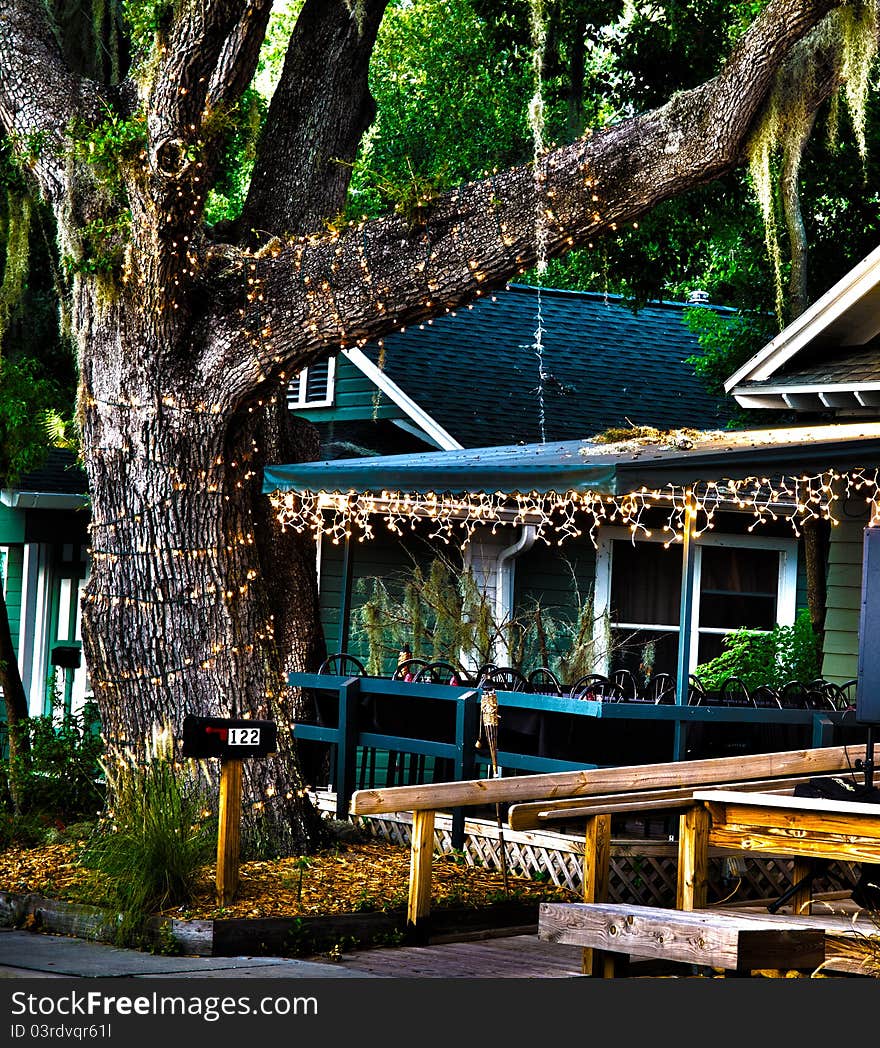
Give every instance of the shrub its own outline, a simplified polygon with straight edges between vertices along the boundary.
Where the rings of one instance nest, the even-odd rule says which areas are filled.
[[[806,682],[817,678],[820,674],[819,640],[813,628],[808,611],[802,608],[792,626],[778,626],[766,633],[745,629],[738,630],[724,637],[724,650],[720,656],[696,668],[695,674],[707,689],[718,689],[729,677],[738,677],[751,689],[763,683],[778,688],[793,680]]]
[[[201,867],[211,859],[216,830],[205,808],[193,766],[174,761],[171,729],[154,732],[151,749],[142,760],[127,751],[104,764],[110,806],[101,827],[87,844],[80,861],[84,866],[102,873],[107,883],[107,903],[120,913],[118,942],[141,946],[145,940],[148,919],[166,907],[191,903]]]
[[[14,775],[21,800],[19,815],[43,816],[62,823],[86,817],[93,817],[103,808],[105,796],[100,764],[103,742],[88,711],[77,714],[50,715],[28,718],[14,728],[22,737],[24,745],[19,747],[12,768],[6,745],[0,770],[5,807],[12,806],[9,786],[10,776]]]

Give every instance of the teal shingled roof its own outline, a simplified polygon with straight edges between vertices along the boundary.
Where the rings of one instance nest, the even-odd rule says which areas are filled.
[[[545,382],[543,387],[544,439],[554,441],[586,438],[612,426],[647,425],[663,429],[684,428],[721,429],[729,419],[729,403],[710,395],[685,358],[701,352],[697,339],[685,324],[685,304],[651,304],[634,313],[618,296],[545,289],[541,293]],[[465,447],[541,442],[538,356],[534,348],[538,300],[536,288],[514,284],[452,314],[386,337],[386,374]],[[378,348],[368,345],[364,350],[376,361]]]

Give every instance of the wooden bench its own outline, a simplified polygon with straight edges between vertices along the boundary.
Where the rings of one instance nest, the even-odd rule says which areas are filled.
[[[758,917],[730,912],[684,911],[665,908],[609,903],[542,903],[539,908],[539,938],[545,941],[579,946],[599,953],[601,974],[607,977],[624,973],[620,960],[634,957],[658,959],[746,974],[759,969],[815,971],[825,960],[825,933],[821,927],[780,917]]]
[[[659,809],[684,810],[683,820],[687,819],[693,803],[691,795],[695,789],[722,786],[765,791],[793,789],[795,783],[816,775],[850,772],[866,752],[863,746],[829,747],[722,758],[484,779],[355,791],[350,804],[350,814],[365,816],[386,813],[413,812],[409,890],[408,922],[416,927],[430,912],[435,812],[461,807],[507,804],[510,826],[544,825],[550,817],[583,819],[584,828],[583,895],[586,902],[607,901],[609,870],[611,816],[616,812]],[[591,970],[590,951],[585,950],[584,971]],[[684,896],[687,886],[679,885],[679,896]]]

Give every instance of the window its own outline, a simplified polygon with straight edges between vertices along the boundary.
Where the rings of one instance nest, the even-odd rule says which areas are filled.
[[[288,389],[288,408],[295,410],[306,408],[332,406],[334,399],[335,357],[305,368],[291,380]]]
[[[681,544],[665,547],[661,539],[641,538],[633,544],[629,531],[610,527],[600,534],[595,591],[597,631],[610,628],[611,654],[598,670],[607,673],[621,668],[676,674],[680,630],[682,558]],[[694,583],[690,633],[690,671],[721,653],[724,635],[739,628],[770,630],[778,623],[792,624],[795,614],[797,545],[794,539],[712,534],[697,539],[694,548]],[[607,650],[607,640],[601,642],[597,632],[597,650]],[[608,609],[607,623],[602,621],[601,612]]]

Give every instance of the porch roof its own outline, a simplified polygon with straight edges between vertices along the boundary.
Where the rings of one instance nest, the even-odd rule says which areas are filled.
[[[396,455],[272,466],[264,469],[263,493],[378,493],[391,490],[417,494],[518,493],[545,494],[570,492],[622,495],[645,488],[686,487],[698,481],[736,480],[769,473],[802,474],[836,472],[880,465],[880,422],[776,429],[698,433],[684,430],[604,444],[584,440]]]

